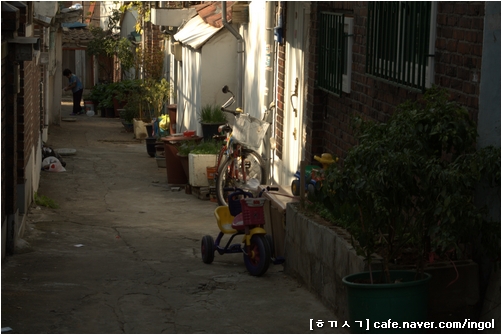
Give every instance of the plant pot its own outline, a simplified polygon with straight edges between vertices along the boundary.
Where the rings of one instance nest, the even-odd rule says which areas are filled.
[[[131,122],[127,122],[123,120],[122,119],[122,123],[126,131],[126,132],[131,133],[135,132],[134,131],[134,124]]]
[[[93,101],[87,100],[84,101],[84,102],[86,113],[90,111],[95,111],[95,109]]]
[[[154,137],[148,137],[145,139],[146,143],[147,152],[150,157],[155,157],[156,149],[155,147],[156,143],[156,138]]]
[[[106,117],[109,118],[114,118],[115,116],[115,111],[113,107],[107,107],[106,110]]]
[[[218,156],[213,154],[197,154],[189,153],[188,157],[189,185],[196,187],[205,187],[209,186],[208,178],[207,173],[207,168],[215,166]]]
[[[120,117],[120,112],[119,110],[124,108],[127,103],[127,101],[121,101],[114,97],[113,100],[114,117]]]
[[[188,156],[184,156],[177,154],[181,163],[181,165],[185,174],[185,176],[189,176],[189,167]]]
[[[209,141],[212,140],[214,135],[218,135],[219,134],[218,131],[219,126],[223,125],[224,123],[213,124],[205,123],[201,123],[203,135],[203,137],[205,141]]]
[[[198,144],[202,139],[202,137],[195,137],[189,138],[177,136],[168,136],[161,139],[164,144],[164,152],[166,160],[166,168],[168,184],[175,185],[182,185],[187,184],[188,176],[185,172],[185,168],[183,166],[181,162],[180,156],[178,156],[178,149],[181,144],[186,141],[194,141]],[[186,167],[188,170],[188,163]]]
[[[342,280],[347,289],[349,320],[352,333],[424,333],[424,328],[413,328],[409,329],[388,327],[386,323],[390,320],[401,327],[405,321],[414,324],[427,321],[428,286],[431,276],[424,272],[424,279],[415,280],[416,272],[403,270],[391,270],[391,284],[369,284],[369,272],[362,272],[346,276]],[[373,271],[373,278],[379,278],[381,271]],[[355,321],[364,321],[361,326]]]

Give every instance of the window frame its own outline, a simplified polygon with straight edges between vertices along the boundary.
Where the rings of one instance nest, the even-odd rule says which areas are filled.
[[[316,83],[317,88],[335,95],[336,96],[341,96],[342,92],[350,93],[351,83],[352,61],[353,29],[354,23],[352,17],[346,17],[341,13],[320,11],[318,42],[318,55]],[[343,25],[342,29],[339,28]]]
[[[437,2],[408,2],[404,1],[396,2],[373,2],[368,4],[366,59],[366,74],[398,85],[421,90],[431,87],[434,81],[434,52],[435,24],[437,9]],[[424,8],[428,10],[427,16],[419,17]],[[414,11],[410,10],[411,6],[416,6]],[[388,39],[389,34],[394,35]],[[419,7],[429,5],[430,7]]]

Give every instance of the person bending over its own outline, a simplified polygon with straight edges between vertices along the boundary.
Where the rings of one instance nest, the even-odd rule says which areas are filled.
[[[65,88],[64,86],[64,91],[72,90],[73,96],[73,111],[70,115],[77,115],[83,113],[81,107],[81,102],[83,91],[83,86],[79,78],[68,69],[63,70],[63,75],[69,79],[69,83]]]

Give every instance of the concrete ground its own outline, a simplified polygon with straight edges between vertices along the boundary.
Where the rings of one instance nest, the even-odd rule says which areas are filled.
[[[241,254],[216,256],[213,265],[203,264],[200,254],[200,240],[206,233],[215,237],[218,231],[213,214],[216,203],[199,199],[182,191],[172,191],[167,182],[166,168],[157,168],[156,160],[147,155],[145,142],[137,142],[131,133],[126,133],[119,120],[97,116],[90,117],[77,115],[75,122],[62,122],[60,126],[51,125],[47,145],[54,149],[69,148],[76,149],[75,156],[65,156],[66,172],[42,172],[38,194],[49,197],[59,205],[58,210],[34,205],[27,216],[26,232],[19,244],[18,252],[2,261],[1,328],[10,327],[9,333],[346,333],[343,323],[312,294],[294,279],[284,274],[282,265],[272,265],[263,277],[251,277],[246,270]],[[67,116],[71,111],[71,102],[64,102],[62,115]],[[323,328],[311,327],[311,319],[325,321]],[[338,321],[338,328],[329,327],[328,321]]]

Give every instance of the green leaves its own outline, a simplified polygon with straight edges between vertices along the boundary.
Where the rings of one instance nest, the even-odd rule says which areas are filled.
[[[330,201],[333,215],[344,224],[354,237],[357,250],[366,257],[376,251],[377,245],[374,241],[377,237],[381,242],[379,250],[386,259],[383,264],[388,264],[391,256],[407,243],[419,257],[419,263],[423,264],[426,254],[432,251],[438,253],[471,242],[479,236],[488,250],[499,250],[500,234],[486,219],[486,209],[475,204],[474,191],[481,181],[500,188],[500,149],[491,147],[476,150],[476,129],[466,110],[454,102],[448,100],[448,93],[444,90],[435,87],[425,92],[422,103],[408,102],[399,106],[387,123],[366,122],[360,119],[354,120],[359,143],[351,149],[345,159],[343,168],[334,164],[327,170],[323,190],[324,201]],[[493,238],[494,232],[498,238]]]

